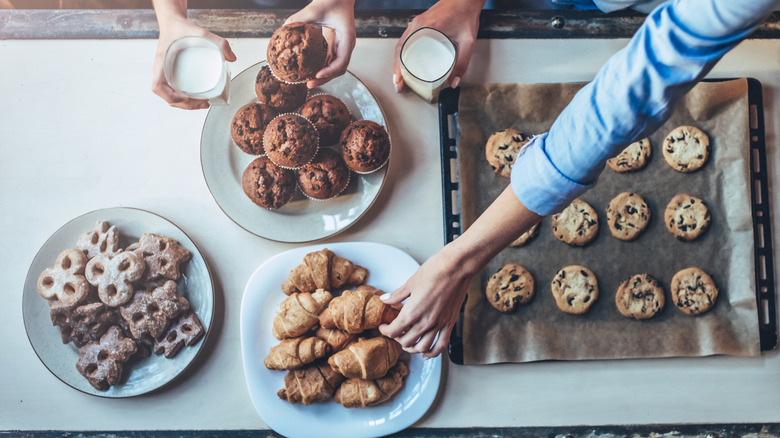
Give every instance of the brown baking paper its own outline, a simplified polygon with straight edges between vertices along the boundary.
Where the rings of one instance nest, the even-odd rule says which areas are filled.
[[[750,199],[747,80],[741,79],[724,82],[698,84],[675,108],[670,119],[650,137],[652,155],[649,164],[643,170],[619,174],[606,167],[595,187],[581,197],[598,212],[600,228],[597,239],[585,247],[570,247],[553,237],[549,216],[541,222],[538,235],[521,248],[507,248],[497,255],[472,283],[462,321],[465,364],[551,360],[569,360],[714,355],[759,356],[760,352],[753,257],[753,234]],[[461,89],[458,118],[459,135],[458,146],[459,175],[463,228],[467,228],[510,182],[493,173],[484,156],[484,145],[491,133],[511,126],[529,134],[543,134],[583,84],[492,84]],[[589,267],[598,277],[599,297],[588,314],[577,316],[564,313],[556,307],[549,285],[558,270],[573,263]],[[500,313],[487,302],[483,291],[490,276],[509,262],[524,265],[535,278],[535,298],[509,315]],[[614,298],[619,284],[633,274],[648,273],[664,287],[667,305],[658,317],[642,321],[624,318],[616,309]],[[720,292],[713,310],[696,317],[687,316],[674,306],[670,294],[670,281],[677,270],[696,265],[711,274]],[[679,125],[695,125],[709,135],[712,149],[711,157],[704,167],[688,175],[675,171],[664,160],[661,149],[664,136]],[[694,242],[679,242],[664,227],[663,212],[670,199],[682,191],[704,199],[711,211],[712,222],[708,231]],[[633,191],[643,196],[653,213],[647,230],[634,241],[626,242],[613,238],[606,223],[605,210],[611,198],[624,191]]]

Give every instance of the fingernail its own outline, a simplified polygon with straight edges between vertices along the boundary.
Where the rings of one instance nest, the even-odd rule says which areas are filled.
[[[398,81],[397,75],[395,74],[393,74],[393,84],[394,88],[397,93],[400,93],[400,87]]]
[[[380,299],[384,302],[385,302],[390,299],[391,293],[386,293],[382,295],[381,294]]]
[[[450,83],[451,84],[451,88],[457,88],[461,79],[459,76],[455,76]]]

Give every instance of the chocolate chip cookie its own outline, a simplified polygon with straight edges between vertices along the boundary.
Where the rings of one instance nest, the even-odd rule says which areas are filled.
[[[551,289],[558,308],[564,312],[577,315],[586,313],[596,301],[599,295],[597,278],[593,272],[584,266],[576,265],[570,265],[558,271],[551,284]]]
[[[707,230],[711,222],[711,217],[709,209],[704,201],[697,197],[684,193],[675,195],[665,209],[664,220],[668,231],[674,235],[678,240],[685,241],[691,241],[697,238]]]
[[[616,156],[607,160],[607,165],[616,172],[621,173],[633,171],[641,169],[647,165],[652,153],[651,144],[649,139],[645,138],[633,143],[632,143]]]
[[[663,155],[669,165],[674,169],[680,172],[687,173],[692,172],[702,167],[706,162],[709,156],[710,150],[710,144],[708,136],[698,128],[691,126],[680,126],[669,133],[663,143]]]
[[[509,244],[510,247],[517,247],[525,245],[527,242],[538,234],[538,229],[539,223],[533,225],[529,230],[525,232]]]
[[[647,226],[651,216],[651,212],[646,202],[639,194],[632,192],[622,192],[610,201],[606,211],[607,223],[613,236],[621,240],[628,241],[632,240],[639,236]]]
[[[491,305],[501,312],[506,313],[512,312],[520,305],[527,304],[533,298],[534,292],[534,280],[532,276],[525,267],[515,264],[506,264],[503,268],[491,276],[486,287],[486,296]]]
[[[594,209],[588,204],[577,197],[563,211],[552,216],[552,229],[556,238],[565,243],[575,246],[582,246],[590,242],[597,236],[599,227],[598,217]]]
[[[518,154],[529,141],[530,137],[513,128],[509,128],[504,130],[493,133],[489,138],[486,144],[486,158],[494,172],[506,178],[510,178],[511,168],[517,158]]]
[[[699,268],[695,267],[690,267],[677,272],[674,276],[671,282],[671,286],[672,300],[677,308],[688,315],[694,316],[705,312],[709,310],[714,306],[718,296],[718,290],[712,278],[705,272]]]
[[[663,310],[665,303],[665,298],[663,289],[654,278],[645,273],[632,276],[621,284],[618,289],[615,298],[616,307],[623,316],[640,320],[652,318],[658,314]]]

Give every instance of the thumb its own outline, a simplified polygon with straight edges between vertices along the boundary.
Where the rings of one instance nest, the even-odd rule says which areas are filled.
[[[398,304],[410,296],[410,293],[407,288],[402,287],[391,293],[386,293],[379,298],[386,304],[391,305]]]
[[[237,58],[232,50],[228,41],[224,38],[210,32],[206,37],[217,45],[220,49],[226,61],[231,62],[235,61]]]
[[[312,7],[305,7],[294,14],[288,17],[284,24],[285,25],[296,22],[311,23],[317,22],[319,19],[318,14],[314,11]]]

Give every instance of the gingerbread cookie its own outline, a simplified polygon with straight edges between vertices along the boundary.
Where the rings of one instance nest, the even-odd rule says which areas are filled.
[[[486,144],[485,154],[487,160],[494,172],[506,178],[510,178],[511,171],[511,167],[514,163],[519,153],[531,138],[514,128],[509,128],[504,130],[493,133],[489,138]]]
[[[81,305],[70,306],[54,302],[50,308],[50,317],[53,325],[59,327],[61,338],[64,344],[71,342],[79,348],[93,341],[98,341],[101,337],[116,320],[116,314],[107,306],[99,301]]]
[[[578,265],[570,265],[558,271],[551,284],[551,288],[553,296],[559,309],[566,313],[579,315],[587,312],[598,298],[599,292],[597,279],[594,273],[586,267]]]
[[[132,297],[134,290],[133,282],[140,280],[144,272],[146,266],[143,259],[134,252],[122,252],[112,258],[106,255],[99,255],[88,262],[85,273],[87,281],[94,286],[98,286],[98,294],[102,302],[112,307],[117,307],[128,302]]]
[[[80,356],[76,366],[77,370],[84,376],[95,389],[103,391],[107,390],[110,386],[118,384],[122,380],[123,366],[136,351],[136,345],[134,341],[123,336],[119,327],[111,326],[98,342],[91,342],[80,348]]]
[[[55,300],[65,305],[74,305],[85,300],[89,293],[89,285],[84,275],[87,259],[82,251],[75,249],[68,249],[59,254],[53,267],[45,269],[40,275],[37,284],[37,289],[40,295],[48,300]]]
[[[169,327],[173,319],[190,308],[189,303],[184,297],[179,296],[177,284],[169,279],[162,287],[155,288],[152,292],[138,291],[134,294],[132,301],[120,308],[121,315],[127,322],[134,338],[142,339],[148,336],[157,338],[164,334]]]
[[[623,316],[640,320],[651,318],[657,315],[663,310],[665,303],[665,298],[663,289],[654,278],[647,274],[639,274],[631,277],[620,285],[615,296],[615,302],[618,310]]]
[[[80,236],[77,242],[77,247],[85,253],[90,259],[99,255],[104,254],[112,257],[122,251],[119,245],[119,232],[116,226],[110,226],[108,222],[103,221],[99,221],[96,225],[95,229],[87,232]]]
[[[606,211],[607,223],[613,236],[621,240],[628,241],[632,240],[639,236],[647,226],[651,216],[651,212],[645,200],[638,194],[631,192],[622,192],[610,201]]]
[[[527,303],[533,298],[534,292],[534,280],[531,274],[523,266],[515,264],[507,264],[500,270],[489,278],[486,288],[486,295],[489,302],[496,309],[504,313],[508,313],[514,311],[518,305],[522,305]]]
[[[714,306],[718,296],[718,290],[712,278],[705,272],[699,268],[694,267],[690,267],[677,272],[674,276],[671,282],[671,288],[672,300],[677,308],[688,315],[694,316],[708,311]]]
[[[632,143],[616,156],[607,160],[607,165],[616,172],[621,173],[633,171],[641,169],[646,166],[651,156],[652,151],[649,139],[645,138],[636,142]]]
[[[126,251],[131,251],[141,256],[145,262],[147,267],[143,277],[144,280],[153,280],[163,278],[171,280],[178,280],[181,275],[180,269],[182,264],[190,259],[193,254],[188,250],[180,245],[178,241],[172,238],[166,236],[149,233],[145,233],[141,235],[139,242],[128,247]]]
[[[573,246],[581,246],[586,244],[593,240],[597,236],[599,227],[597,214],[593,208],[581,199],[577,198],[570,203],[563,211],[552,216],[552,229],[555,236],[558,240]]]
[[[163,354],[167,358],[171,358],[175,356],[183,346],[190,346],[197,342],[204,333],[204,329],[197,315],[194,312],[191,311],[179,317],[173,325],[169,328],[167,333],[159,339],[154,340],[154,350],[155,354]]]
[[[710,151],[710,145],[708,136],[698,128],[691,126],[680,126],[669,133],[663,143],[663,155],[669,165],[674,169],[680,172],[687,173],[692,172],[702,167],[708,159]]]
[[[665,209],[664,218],[667,230],[675,236],[678,240],[685,241],[691,241],[697,238],[707,230],[711,221],[711,217],[709,209],[702,199],[688,194],[681,193],[674,196]]]
[[[538,234],[538,229],[539,223],[537,223],[531,227],[531,228],[509,244],[510,247],[517,247],[525,245],[527,242]]]

